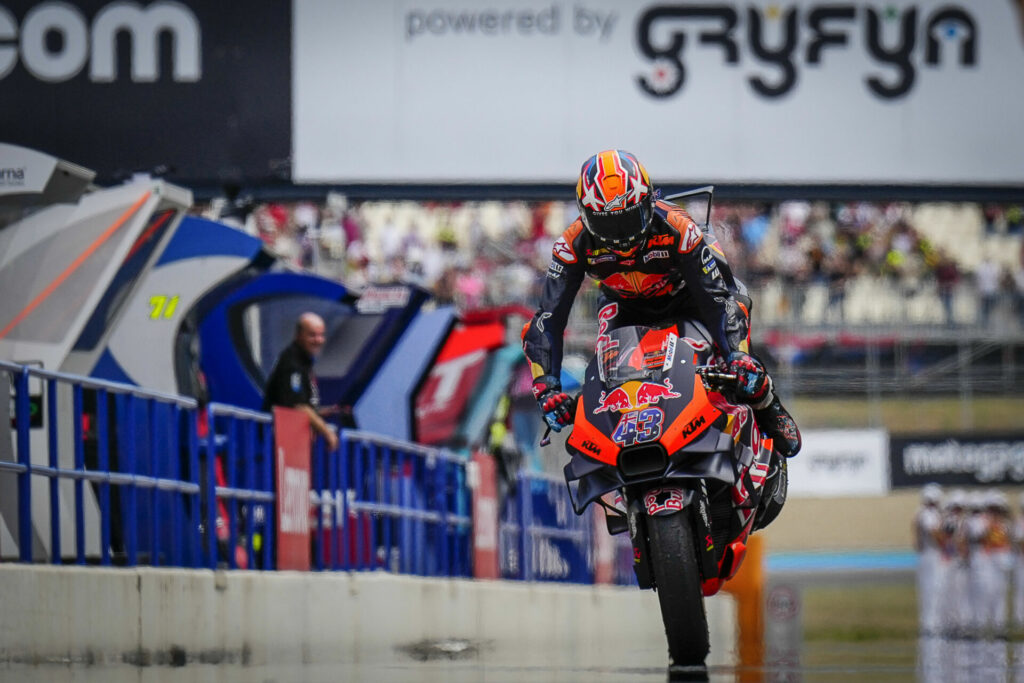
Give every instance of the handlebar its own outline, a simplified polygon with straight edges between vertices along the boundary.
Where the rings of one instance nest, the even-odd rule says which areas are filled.
[[[715,385],[719,386],[730,385],[734,385],[738,380],[738,374],[721,371],[719,367],[714,365],[707,366],[700,366],[696,367],[696,373],[702,377],[706,385]]]

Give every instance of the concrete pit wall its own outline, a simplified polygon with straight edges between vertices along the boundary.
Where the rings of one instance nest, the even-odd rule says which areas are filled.
[[[141,568],[111,569],[6,564],[0,567],[0,664],[134,664],[172,667],[194,662],[266,665],[391,662],[436,657],[480,659],[492,664],[583,664],[594,667],[613,666],[664,667],[668,659],[656,594],[638,589],[541,583],[431,579],[375,573],[229,572]],[[735,610],[733,598],[721,594],[706,601],[712,642],[709,664],[726,664],[735,653]]]

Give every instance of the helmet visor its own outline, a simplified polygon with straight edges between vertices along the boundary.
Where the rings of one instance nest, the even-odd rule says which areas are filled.
[[[641,240],[650,224],[651,214],[651,205],[647,200],[621,210],[604,212],[584,211],[582,213],[586,227],[600,241],[622,247],[631,247]]]

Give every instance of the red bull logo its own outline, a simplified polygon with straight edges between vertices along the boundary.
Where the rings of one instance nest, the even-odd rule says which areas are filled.
[[[679,398],[681,394],[674,391],[670,380],[665,379],[664,384],[642,381],[634,381],[628,382],[610,392],[602,391],[599,397],[598,404],[593,411],[594,414],[611,411],[624,412],[638,410],[659,402],[662,399]]]
[[[606,395],[606,392],[602,391],[599,397],[598,405],[593,412],[595,414],[610,411],[624,412],[632,408],[632,402],[628,394],[623,387],[618,387]]]

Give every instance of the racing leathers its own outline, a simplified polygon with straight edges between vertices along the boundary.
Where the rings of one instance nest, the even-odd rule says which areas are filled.
[[[703,321],[720,356],[731,360],[739,358],[762,369],[759,362],[749,356],[749,304],[727,266],[725,258],[713,236],[706,235],[683,209],[669,202],[656,201],[650,227],[639,245],[630,252],[613,251],[601,243],[577,219],[555,242],[538,310],[523,332],[523,344],[545,412],[562,394],[557,379],[560,375],[564,332],[572,305],[585,275],[600,281],[602,305],[601,319],[611,328],[687,318]],[[801,445],[795,423],[775,397],[769,378],[752,402],[759,424],[776,442],[778,450],[785,455],[795,455]],[[741,374],[747,365],[736,366]]]

